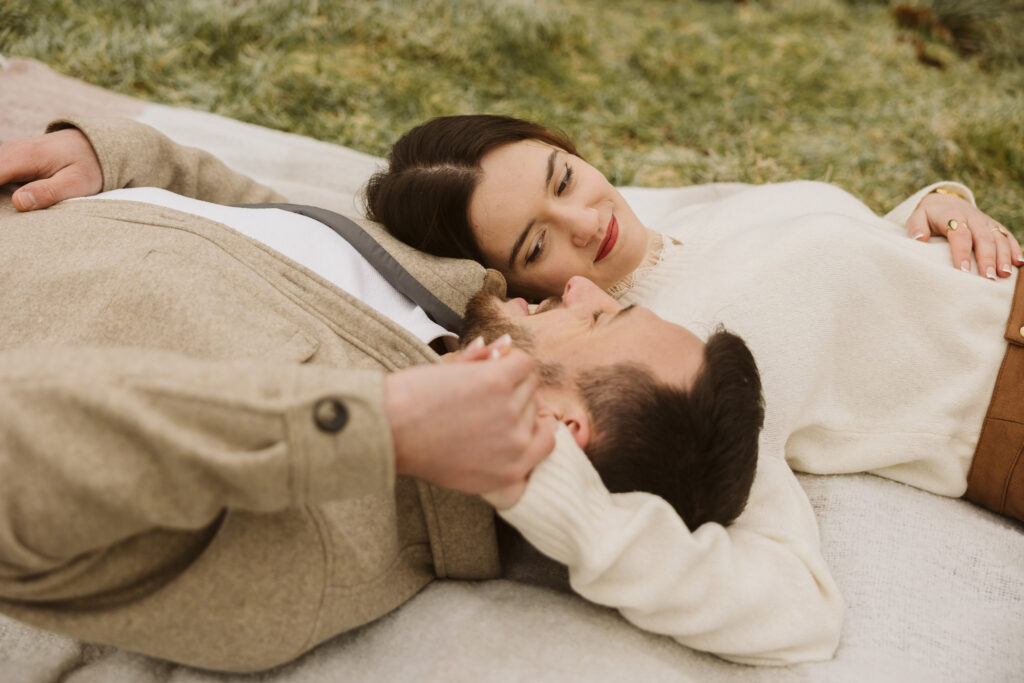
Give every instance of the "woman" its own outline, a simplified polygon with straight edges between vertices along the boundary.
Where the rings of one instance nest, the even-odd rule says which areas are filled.
[[[581,274],[619,298],[677,241],[643,224],[620,193],[596,169],[581,158],[568,138],[527,121],[501,116],[471,115],[436,118],[409,131],[393,147],[387,168],[372,177],[366,190],[366,213],[406,243],[435,255],[470,258],[505,274],[510,292],[534,300],[559,294],[570,277]],[[1013,265],[1024,265],[1020,244],[1005,228],[975,207],[969,191],[959,184],[947,183],[932,187],[918,201],[904,224],[909,236],[925,242],[932,235],[949,237],[955,267],[970,270],[972,248],[978,261],[978,273],[992,279],[1011,276]],[[833,201],[834,195],[824,183],[803,184],[796,193],[800,202]],[[676,226],[668,224],[657,226],[670,234]],[[817,190],[825,190],[822,197],[807,197]]]
[[[1024,518],[1020,490],[1012,478],[1024,431],[1009,433],[1008,424],[1023,424],[1020,376],[1024,343],[1024,281],[1012,282],[1013,266],[1024,263],[1018,243],[1005,228],[974,207],[969,189],[950,182],[924,188],[882,218],[835,185],[804,182],[728,188],[721,200],[675,207],[645,226],[620,194],[564,140],[530,124],[496,117],[458,117],[434,121],[412,131],[395,145],[389,168],[373,178],[366,192],[370,214],[412,245],[446,256],[468,256],[504,273],[513,292],[533,298],[561,293],[570,275],[585,275],[626,303],[640,303],[664,319],[700,333],[710,324],[721,324],[747,341],[760,370],[766,411],[758,446],[758,469],[746,509],[729,529],[707,525],[687,531],[665,514],[666,527],[634,517],[611,518],[619,504],[595,505],[588,495],[602,485],[548,486],[587,479],[553,470],[567,466],[559,448],[541,464],[517,506],[502,513],[534,546],[569,566],[575,590],[592,600],[615,606],[640,627],[672,635],[685,644],[746,663],[782,663],[831,657],[838,644],[843,602],[820,553],[814,513],[792,471],[826,474],[868,472],[944,496],[963,497],[1008,517]],[[719,603],[729,615],[694,612],[703,584],[686,575],[698,564],[728,587]],[[983,279],[950,270],[945,246],[908,241],[906,235],[925,242],[931,234],[948,237],[956,268],[970,271],[972,249]],[[609,600],[609,586],[629,586]],[[764,644],[781,635],[782,649]],[[755,629],[755,615],[772,615]],[[751,648],[753,634],[767,638]],[[719,639],[727,632],[744,638]]]

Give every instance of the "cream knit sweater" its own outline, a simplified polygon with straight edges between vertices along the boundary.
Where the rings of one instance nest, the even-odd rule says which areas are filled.
[[[681,241],[622,300],[647,306],[666,319],[707,335],[719,322],[746,339],[760,365],[767,409],[756,478],[745,512],[728,528],[710,523],[690,532],[665,501],[645,493],[610,494],[567,433],[561,433],[554,453],[535,470],[523,499],[501,514],[543,552],[568,565],[573,588],[589,600],[614,607],[640,628],[672,636],[683,644],[745,663],[780,664],[831,658],[838,644],[844,603],[822,557],[814,512],[791,470],[819,473],[872,472],[951,497],[962,495],[973,449],[1005,346],[1002,335],[1012,295],[1013,277],[994,282],[954,269],[945,239],[923,244],[908,238],[902,225],[924,195],[941,185],[970,196],[965,187],[948,182],[922,189],[882,219],[841,189],[823,183],[796,182],[743,188],[711,203],[678,207],[653,227]]]

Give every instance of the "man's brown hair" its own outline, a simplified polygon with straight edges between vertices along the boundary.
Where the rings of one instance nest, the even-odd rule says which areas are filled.
[[[707,341],[703,366],[689,391],[660,382],[643,365],[626,363],[586,371],[576,379],[590,414],[592,436],[586,452],[609,490],[613,492],[647,491],[668,500],[691,530],[708,521],[728,525],[743,511],[755,476],[759,434],[765,417],[759,373],[750,351],[741,338],[720,328]]]

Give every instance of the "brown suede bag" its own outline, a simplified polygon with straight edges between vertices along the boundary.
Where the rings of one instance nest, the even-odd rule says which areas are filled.
[[[1014,297],[1004,336],[1009,344],[998,374],[992,398],[985,418],[968,477],[968,487],[964,497],[974,503],[1008,517],[1024,521],[1024,278],[1018,276]]]

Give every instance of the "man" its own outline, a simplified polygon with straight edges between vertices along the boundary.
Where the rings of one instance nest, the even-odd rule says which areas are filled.
[[[509,509],[498,503],[501,516],[519,530],[538,550],[569,567],[572,589],[592,601],[617,608],[631,622],[649,631],[669,635],[682,643],[741,663],[776,664],[829,659],[838,645],[843,611],[842,598],[821,554],[814,512],[791,470],[782,458],[758,456],[755,479],[743,512],[729,527],[720,524],[686,525],[663,500],[641,492],[612,496],[594,472],[601,464],[599,454],[593,466],[578,450],[563,447],[571,434],[588,433],[590,425],[576,427],[556,433],[557,448],[534,470],[524,494]],[[639,306],[624,307],[588,280],[573,277],[559,301],[549,300],[532,313],[518,300],[503,302],[488,293],[474,298],[466,312],[467,330],[511,333],[531,346],[539,359],[559,359],[571,373],[595,363],[641,362],[654,375],[683,381],[692,378],[701,341],[690,332]],[[705,378],[718,342],[713,334],[705,350]],[[554,403],[562,417],[583,414],[571,405]],[[685,433],[691,425],[684,420],[676,422],[676,430]],[[742,400],[729,407],[742,414]],[[729,473],[720,470],[718,477],[728,481]],[[712,459],[707,465],[713,468],[722,460]]]
[[[0,232],[6,325],[0,334],[5,518],[0,536],[2,609],[11,615],[51,629],[205,667],[251,671],[287,661],[330,636],[373,619],[404,601],[433,577],[485,578],[499,575],[490,511],[464,493],[486,493],[497,506],[518,501],[531,468],[551,450],[550,420],[534,419],[541,412],[567,422],[581,447],[602,427],[586,420],[586,406],[568,383],[549,384],[540,403],[533,361],[517,350],[489,363],[461,363],[382,373],[437,360],[430,324],[399,324],[337,288],[318,272],[323,249],[287,258],[293,241],[273,242],[287,231],[230,225],[241,210],[192,205],[185,197],[133,192],[5,218]],[[88,140],[72,129],[0,152],[1,181],[46,177],[15,194],[17,209],[51,204],[63,175],[86,183],[72,195],[131,185],[157,185],[218,202],[261,202],[280,198],[198,151],[179,148],[148,129],[84,122]],[[456,309],[491,276],[471,264],[416,257],[395,247],[401,261]],[[76,161],[65,168],[35,168],[10,174],[11,158],[49,159],[39,144],[76,145],[103,161],[100,188]],[[678,384],[693,382],[700,364],[698,343]],[[565,365],[572,380],[581,376],[569,353],[547,359]],[[377,290],[366,296],[405,321],[401,305],[376,299]],[[737,498],[722,522],[741,510],[746,488],[740,485]],[[759,429],[759,393],[754,385],[752,433]],[[462,356],[471,361],[492,350],[475,345]],[[247,213],[280,222],[283,215]]]

